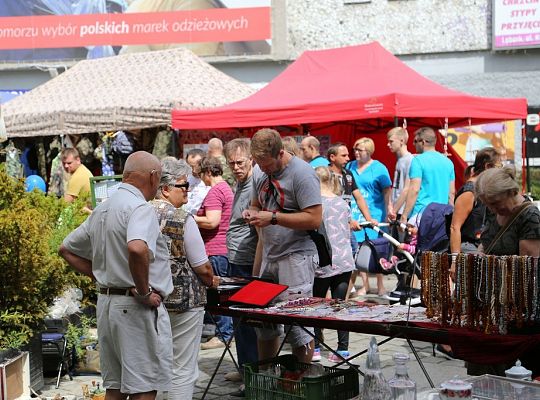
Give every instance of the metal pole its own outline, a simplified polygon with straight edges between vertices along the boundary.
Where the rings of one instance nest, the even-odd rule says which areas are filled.
[[[525,122],[522,128],[522,133],[523,141],[522,139],[523,144],[522,153],[525,157],[525,170],[526,192],[529,193],[531,192],[530,173],[530,168],[529,157],[527,149],[528,148],[527,143],[527,126],[526,122]],[[525,183],[523,177],[522,179],[522,187],[524,183]]]

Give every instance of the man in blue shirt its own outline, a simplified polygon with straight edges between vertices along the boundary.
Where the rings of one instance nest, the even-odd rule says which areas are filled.
[[[302,141],[300,145],[300,149],[303,160],[307,162],[314,168],[321,166],[329,166],[329,163],[327,159],[320,155],[320,142],[316,137],[312,136],[306,136]]]
[[[400,221],[404,223],[410,222],[417,226],[424,208],[432,202],[453,205],[454,201],[455,189],[454,183],[455,179],[454,167],[452,162],[445,156],[435,150],[436,139],[436,135],[434,130],[428,127],[419,128],[415,133],[414,144],[418,155],[414,157],[411,163],[409,174],[410,184],[404,209]]]

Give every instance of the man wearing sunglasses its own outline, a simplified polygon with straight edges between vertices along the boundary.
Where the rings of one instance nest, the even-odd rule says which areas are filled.
[[[254,180],[254,191],[250,208],[244,211],[243,216],[246,221],[260,229],[260,235],[257,256],[262,255],[261,262],[254,265],[254,274],[290,286],[277,300],[286,300],[311,296],[317,259],[317,250],[307,231],[319,228],[322,218],[322,210],[319,180],[313,168],[304,161],[284,150],[280,135],[275,129],[261,129],[253,136],[251,144],[251,154],[263,173]],[[314,346],[311,336],[298,327],[293,326],[288,336],[293,352],[301,362],[311,362]],[[275,357],[279,346],[279,337],[283,330],[282,325],[266,329],[257,329],[259,359]]]

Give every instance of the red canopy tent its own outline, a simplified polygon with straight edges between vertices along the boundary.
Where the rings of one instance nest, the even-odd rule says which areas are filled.
[[[332,141],[340,140],[349,143],[355,138],[372,133],[384,133],[394,126],[406,123],[409,128],[415,129],[422,126],[440,128],[473,124],[525,118],[527,113],[527,99],[484,98],[470,95],[446,88],[424,77],[409,67],[377,43],[316,51],[306,51],[282,73],[258,92],[238,102],[212,109],[200,110],[172,110],[172,127],[178,129],[205,129],[301,126],[304,133],[308,130],[312,134],[332,134]],[[384,161],[391,170],[394,161],[385,145],[386,139],[385,135],[375,135],[376,151],[374,157]],[[456,165],[456,176],[462,171],[464,165],[457,155],[453,159]]]

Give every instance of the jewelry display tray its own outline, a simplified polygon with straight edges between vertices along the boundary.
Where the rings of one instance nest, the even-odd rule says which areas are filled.
[[[476,377],[472,377],[466,380],[473,384],[473,397],[479,400],[536,400],[540,399],[540,383],[520,380],[486,374]]]

